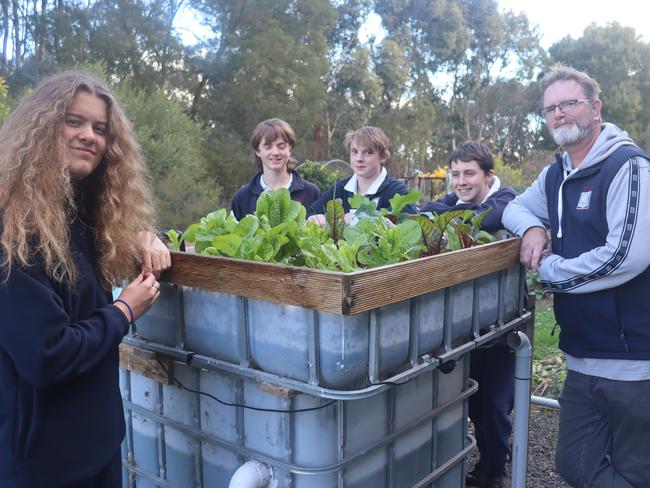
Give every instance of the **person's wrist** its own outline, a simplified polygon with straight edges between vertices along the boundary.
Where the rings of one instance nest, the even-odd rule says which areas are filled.
[[[133,311],[131,307],[125,300],[119,298],[114,301],[113,305],[117,307],[125,316],[130,325],[134,323],[135,317]]]

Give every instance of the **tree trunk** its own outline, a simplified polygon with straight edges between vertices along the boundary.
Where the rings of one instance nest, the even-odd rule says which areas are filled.
[[[22,55],[21,49],[22,45],[20,34],[21,27],[19,13],[19,7],[18,0],[12,0],[12,10],[13,30],[14,40],[13,38],[14,50],[14,64],[17,71],[20,68]]]
[[[35,49],[36,59],[41,62],[43,61],[46,49],[47,35],[47,0],[41,0],[41,10],[39,16],[37,9],[37,0],[34,0],[34,14],[37,19],[38,24]]]
[[[7,57],[7,52],[9,33],[9,7],[8,0],[0,0],[0,4],[2,9],[2,26],[3,32],[2,47],[2,51],[0,54],[1,64],[2,64],[1,68],[3,71],[6,69],[8,56]]]

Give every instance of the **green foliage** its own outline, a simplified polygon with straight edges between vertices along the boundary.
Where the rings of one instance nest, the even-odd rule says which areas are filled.
[[[195,122],[185,113],[181,104],[169,98],[162,91],[144,92],[129,82],[123,82],[116,89],[117,96],[125,106],[126,111],[136,131],[152,175],[154,188],[159,204],[158,220],[162,228],[179,227],[185,222],[195,220],[215,206],[220,194],[220,186],[208,173],[207,149],[205,142],[208,138],[208,132]]]
[[[325,191],[335,184],[336,181],[349,177],[352,172],[351,168],[347,167],[347,170],[340,167],[335,167],[331,165],[307,160],[296,168],[297,172],[301,175],[302,178],[314,184],[323,192]],[[344,165],[342,161],[340,165]]]
[[[181,251],[181,244],[183,239],[182,234],[173,229],[171,229],[165,232],[165,236],[167,237],[169,249],[173,251]]]
[[[8,92],[8,88],[4,79],[1,75],[0,78],[0,126],[4,120],[9,113],[10,110],[7,102]]]
[[[540,299],[544,298],[549,294],[543,290],[539,276],[539,272],[526,271],[526,282],[528,291],[534,293],[537,298]]]
[[[557,397],[566,376],[566,366],[562,352],[558,349],[559,333],[559,327],[557,327],[552,307],[538,302],[535,312],[534,341],[533,354],[533,394],[541,396]]]
[[[328,233],[333,241],[336,242],[341,236],[346,225],[345,222],[345,211],[340,199],[333,199],[327,202],[325,216]]]
[[[536,306],[535,316],[534,359],[540,359],[558,353],[559,329],[556,324],[553,308],[545,305]]]
[[[153,96],[149,118],[160,123],[160,134],[172,133],[167,140],[152,128],[141,137],[154,171],[156,190],[162,203],[162,223],[169,226],[196,219],[218,204],[223,206],[256,169],[250,164],[248,143],[253,126],[267,117],[281,117],[291,124],[297,135],[296,157],[300,160],[347,159],[343,142],[346,131],[365,125],[381,126],[390,139],[391,159],[387,167],[394,177],[411,175],[414,168],[424,169],[445,158],[450,149],[464,139],[482,140],[509,163],[498,172],[506,184],[521,188],[535,171],[509,172],[509,166],[520,170],[534,150],[555,148],[534,113],[538,100],[536,79],[543,67],[551,64],[526,16],[501,10],[495,0],[436,0],[424,1],[368,0],[203,0],[152,2],[118,0],[77,2],[65,0],[54,2],[24,2],[0,29],[10,38],[0,58],[8,60],[1,72],[11,88],[10,101],[45,75],[69,67],[101,62],[105,76],[118,86],[125,83],[141,94],[136,104],[148,103],[144,94]],[[603,86],[604,118],[622,126],[643,146],[650,146],[650,47],[633,30],[613,23],[606,27],[589,26],[580,38],[565,38],[550,49],[552,60],[567,63],[591,73]],[[173,23],[180,9],[190,9],[211,32],[195,45],[183,45]],[[365,42],[359,31],[371,11],[380,16],[385,36]],[[332,185],[332,177],[305,166],[300,171],[323,190]],[[163,110],[163,98],[178,104],[169,114]],[[180,131],[191,128],[174,154]],[[165,171],[174,155],[178,169]],[[174,120],[182,121],[174,133]]]
[[[183,241],[193,243],[196,253],[286,264],[338,271],[349,272],[365,268],[387,265],[429,254],[422,230],[442,229],[445,245],[438,248],[440,252],[483,242],[475,228],[479,226],[484,214],[480,214],[471,218],[463,213],[442,224],[436,222],[442,217],[410,216],[401,213],[401,209],[419,197],[416,191],[392,200],[397,214],[387,214],[387,210],[377,210],[373,202],[358,195],[349,200],[356,210],[356,222],[346,225],[343,204],[338,199],[328,202],[326,216],[327,223],[324,228],[306,219],[306,209],[300,204],[292,200],[287,189],[263,192],[258,200],[255,213],[237,221],[233,214],[222,209],[212,212],[187,228],[182,238],[174,230],[167,233],[171,248],[178,251]],[[449,245],[453,240],[464,244]]]
[[[359,249],[357,257],[359,263],[365,267],[372,267],[381,266],[419,257],[424,249],[422,242],[422,233],[419,225],[411,219],[396,225],[389,220],[381,217],[375,221],[369,220],[362,220],[356,226],[346,229],[345,239]]]
[[[512,187],[521,193],[529,184],[524,180],[523,171],[521,168],[517,168],[510,165],[506,164],[501,156],[497,155],[494,159],[494,173],[499,177],[502,186]]]
[[[402,222],[408,218],[408,214],[403,213],[404,208],[410,205],[413,205],[417,203],[420,196],[419,190],[413,189],[407,194],[403,195],[397,193],[389,200],[391,211],[397,222]]]
[[[490,210],[477,214],[472,210],[456,210],[438,215],[426,213],[411,217],[421,226],[423,235],[424,243],[426,247],[425,255],[433,255],[448,251],[458,250],[494,241],[495,237],[480,229],[481,222]]]

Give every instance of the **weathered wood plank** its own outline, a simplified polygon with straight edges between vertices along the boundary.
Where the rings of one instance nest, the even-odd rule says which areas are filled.
[[[184,253],[172,253],[172,267],[163,275],[162,279],[179,285],[203,288],[208,290],[229,293],[262,300],[293,305],[335,313],[341,313],[342,305],[342,273],[324,271],[298,267]]]
[[[469,281],[475,278],[505,269],[518,263],[520,239],[509,239],[464,250],[446,253],[435,256],[400,263],[349,274],[346,277],[349,281],[344,298],[344,314],[355,314]]]
[[[180,285],[203,288],[208,290],[235,294],[251,298],[299,306],[339,314],[354,314],[465,282],[484,275],[515,265],[518,261],[520,239],[514,238],[472,248],[351,273],[341,273],[282,265],[184,253],[172,253],[172,266],[161,279]]]
[[[156,381],[163,384],[173,384],[173,360],[166,356],[162,356],[158,355],[154,352],[123,343],[119,345],[120,363],[120,367]],[[163,368],[158,361],[163,364]]]

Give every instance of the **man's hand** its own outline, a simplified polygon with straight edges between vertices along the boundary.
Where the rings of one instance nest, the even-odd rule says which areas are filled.
[[[146,231],[142,231],[137,234],[138,247],[140,251],[142,263],[142,273],[153,273],[156,279],[160,277],[160,273],[171,266],[171,258],[170,253],[165,245],[154,233]]]
[[[542,258],[542,252],[550,248],[550,243],[546,229],[536,226],[528,229],[522,237],[522,241],[520,251],[520,261],[522,265],[533,272],[537,272]]]

